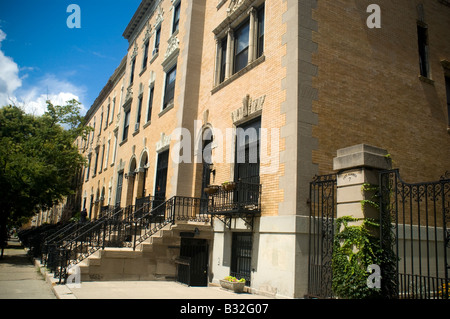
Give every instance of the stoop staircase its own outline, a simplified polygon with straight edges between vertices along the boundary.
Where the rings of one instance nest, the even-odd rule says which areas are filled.
[[[139,245],[136,249],[130,248],[116,248],[110,247],[97,251],[86,259],[79,263],[81,275],[81,281],[94,281],[131,280],[135,281],[142,280],[174,280],[176,277],[176,260],[179,256],[181,239],[180,232],[197,228],[204,236],[211,232],[210,224],[206,222],[188,222],[182,221],[176,224],[170,224],[165,226]]]
[[[179,256],[180,238],[180,231],[196,228],[211,232],[210,218],[205,209],[209,204],[202,199],[187,197],[175,196],[166,201],[157,200],[153,198],[138,205],[119,208],[96,221],[88,224],[58,241],[58,246],[53,249],[57,252],[54,261],[54,276],[59,279],[59,283],[66,283],[67,278],[73,266],[78,265],[81,272],[81,280],[87,281],[98,280],[166,280],[173,279],[176,274],[176,268],[175,259]]]

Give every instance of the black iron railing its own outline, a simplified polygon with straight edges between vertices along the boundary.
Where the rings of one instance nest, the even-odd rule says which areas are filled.
[[[106,247],[127,247],[135,249],[139,245],[168,224],[174,224],[176,220],[184,220],[209,221],[208,214],[201,214],[201,204],[203,199],[175,196],[166,201],[159,198],[148,197],[147,199],[130,206],[117,210],[114,214],[103,217],[94,222],[90,223],[81,229],[73,236],[69,240],[65,240],[62,245],[56,247],[58,259],[57,266],[55,272],[55,277],[60,279],[58,283],[65,283],[68,275],[68,269],[72,266],[77,264],[97,251]]]
[[[214,190],[210,191],[210,201],[208,207],[208,213],[212,214],[243,213],[261,213],[261,191],[262,187],[261,184],[250,183],[239,181],[237,182],[230,183],[221,187],[216,187]]]
[[[449,253],[450,245],[450,180],[448,175],[444,175],[439,181],[419,183],[407,183],[402,180],[398,170],[391,170],[380,173],[381,243],[384,251],[390,251],[396,256],[395,261],[381,267],[383,278],[392,277],[391,281],[382,280],[382,289],[385,289],[385,294],[393,298],[412,299],[449,299],[450,295],[449,285],[450,281],[450,257]]]
[[[95,227],[104,220],[109,218],[117,212],[121,207],[117,207],[109,206],[109,209],[104,211],[104,214],[97,220],[73,223],[71,227],[66,228],[59,233],[47,238],[44,244],[44,248],[43,253],[41,258],[49,270],[53,272],[56,271],[59,266],[60,262],[59,261],[60,249],[64,244],[69,242],[73,240],[90,229]]]
[[[174,224],[178,221],[189,221],[208,222],[211,220],[209,214],[201,209],[204,205],[205,199],[179,196],[174,196],[168,200],[157,205],[158,200],[151,204],[144,205],[142,213],[135,221],[134,226],[134,242],[133,247],[134,249],[140,244],[146,240],[155,233],[169,223]]]
[[[336,174],[328,175],[316,176],[310,184],[310,190],[309,203],[310,207],[309,242],[308,281],[308,291],[306,297],[311,298],[322,298],[324,299],[333,298],[332,287],[332,262],[334,231],[334,224],[337,208],[336,193],[337,187]]]

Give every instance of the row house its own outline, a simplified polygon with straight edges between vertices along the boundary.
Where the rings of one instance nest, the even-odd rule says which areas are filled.
[[[83,173],[82,205],[91,219],[98,219],[110,207],[125,207],[153,200],[160,204],[174,197],[200,201],[193,216],[205,213],[207,223],[188,225],[181,235],[180,256],[184,248],[202,247],[198,267],[204,284],[215,283],[229,274],[244,279],[252,291],[276,296],[304,297],[308,284],[308,266],[309,184],[314,176],[333,173],[332,163],[338,149],[361,143],[374,145],[387,149],[406,178],[434,179],[449,167],[450,151],[449,119],[450,43],[444,41],[450,27],[450,8],[447,1],[378,1],[381,11],[381,28],[371,28],[366,22],[370,1],[259,0],[143,0],[123,33],[129,44],[128,52],[86,115],[87,123],[93,130],[86,141],[80,141],[81,149],[88,162]],[[189,256],[193,261],[200,253]]]

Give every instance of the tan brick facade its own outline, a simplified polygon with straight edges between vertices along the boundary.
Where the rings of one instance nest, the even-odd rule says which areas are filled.
[[[376,145],[389,151],[394,162],[394,167],[398,167],[406,180],[413,182],[438,179],[450,166],[450,136],[447,132],[448,115],[446,101],[444,70],[441,61],[450,59],[450,43],[443,40],[450,27],[450,8],[436,1],[406,1],[376,1],[381,7],[381,29],[368,29],[365,22],[367,16],[366,7],[374,1],[358,1],[356,5],[349,1],[319,1],[312,17],[319,22],[318,31],[314,33],[314,41],[319,45],[312,62],[319,67],[318,75],[313,82],[319,91],[319,99],[314,102],[314,110],[319,116],[318,124],[314,128],[314,134],[320,142],[312,160],[319,165],[319,173],[332,172],[331,160],[337,149],[360,143]],[[424,22],[428,25],[430,70],[432,83],[420,79],[417,27],[419,17],[417,6],[423,2]]]
[[[226,160],[234,158],[235,138],[227,138],[226,131],[260,117],[262,128],[268,130],[268,140],[262,142],[271,158],[260,166],[262,216],[251,229],[238,223],[230,231],[217,218],[214,223],[215,234],[210,256],[215,280],[228,273],[232,232],[253,232],[252,288],[265,293],[301,298],[306,290],[307,227],[309,183],[314,175],[331,173],[336,150],[352,145],[364,143],[387,149],[404,177],[409,181],[435,180],[450,168],[450,139],[444,75],[450,56],[450,43],[445,42],[450,25],[450,7],[437,1],[424,1],[424,23],[428,26],[430,79],[420,78],[417,27],[420,18],[419,1],[375,1],[381,6],[381,29],[371,29],[366,25],[368,1],[260,0],[223,1],[211,0],[152,1],[144,0],[123,35],[130,42],[127,55],[87,114],[88,124],[96,127],[82,153],[92,157],[88,175],[84,173],[83,198],[92,218],[97,216],[101,205],[114,205],[120,197],[121,206],[134,204],[135,199],[143,195],[154,195],[158,153],[169,149],[166,198],[176,195],[199,197],[202,191],[202,164],[194,162],[203,129],[210,128],[214,133],[212,183],[217,185],[235,178],[235,165]],[[238,72],[233,71],[237,58],[234,38],[247,20],[250,32],[248,63]],[[177,163],[176,145],[180,140],[176,128],[186,128],[191,135],[191,163]],[[173,103],[163,110],[169,73],[176,64],[176,73]],[[264,22],[263,49],[259,51],[259,33],[261,18]],[[127,139],[123,139],[125,113],[130,109]],[[119,172],[124,174],[121,197],[116,194]],[[109,104],[110,112],[107,128],[100,120],[107,112]],[[151,91],[153,102],[150,122],[147,113]],[[142,97],[141,120],[137,126],[139,98]],[[97,149],[99,154],[98,167],[93,176]],[[134,59],[135,63],[133,83],[129,84]],[[179,7],[178,30],[173,30],[178,12]],[[267,274],[275,274],[276,280],[267,280]],[[148,42],[148,58],[143,56]]]

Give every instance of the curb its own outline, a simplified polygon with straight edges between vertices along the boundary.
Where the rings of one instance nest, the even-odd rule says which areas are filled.
[[[77,299],[75,295],[73,293],[67,286],[68,285],[59,285],[57,284],[58,280],[54,278],[52,273],[49,273],[46,267],[42,265],[38,259],[34,258],[33,261],[35,266],[39,269],[45,280],[51,287],[52,291],[55,295],[57,299]]]

